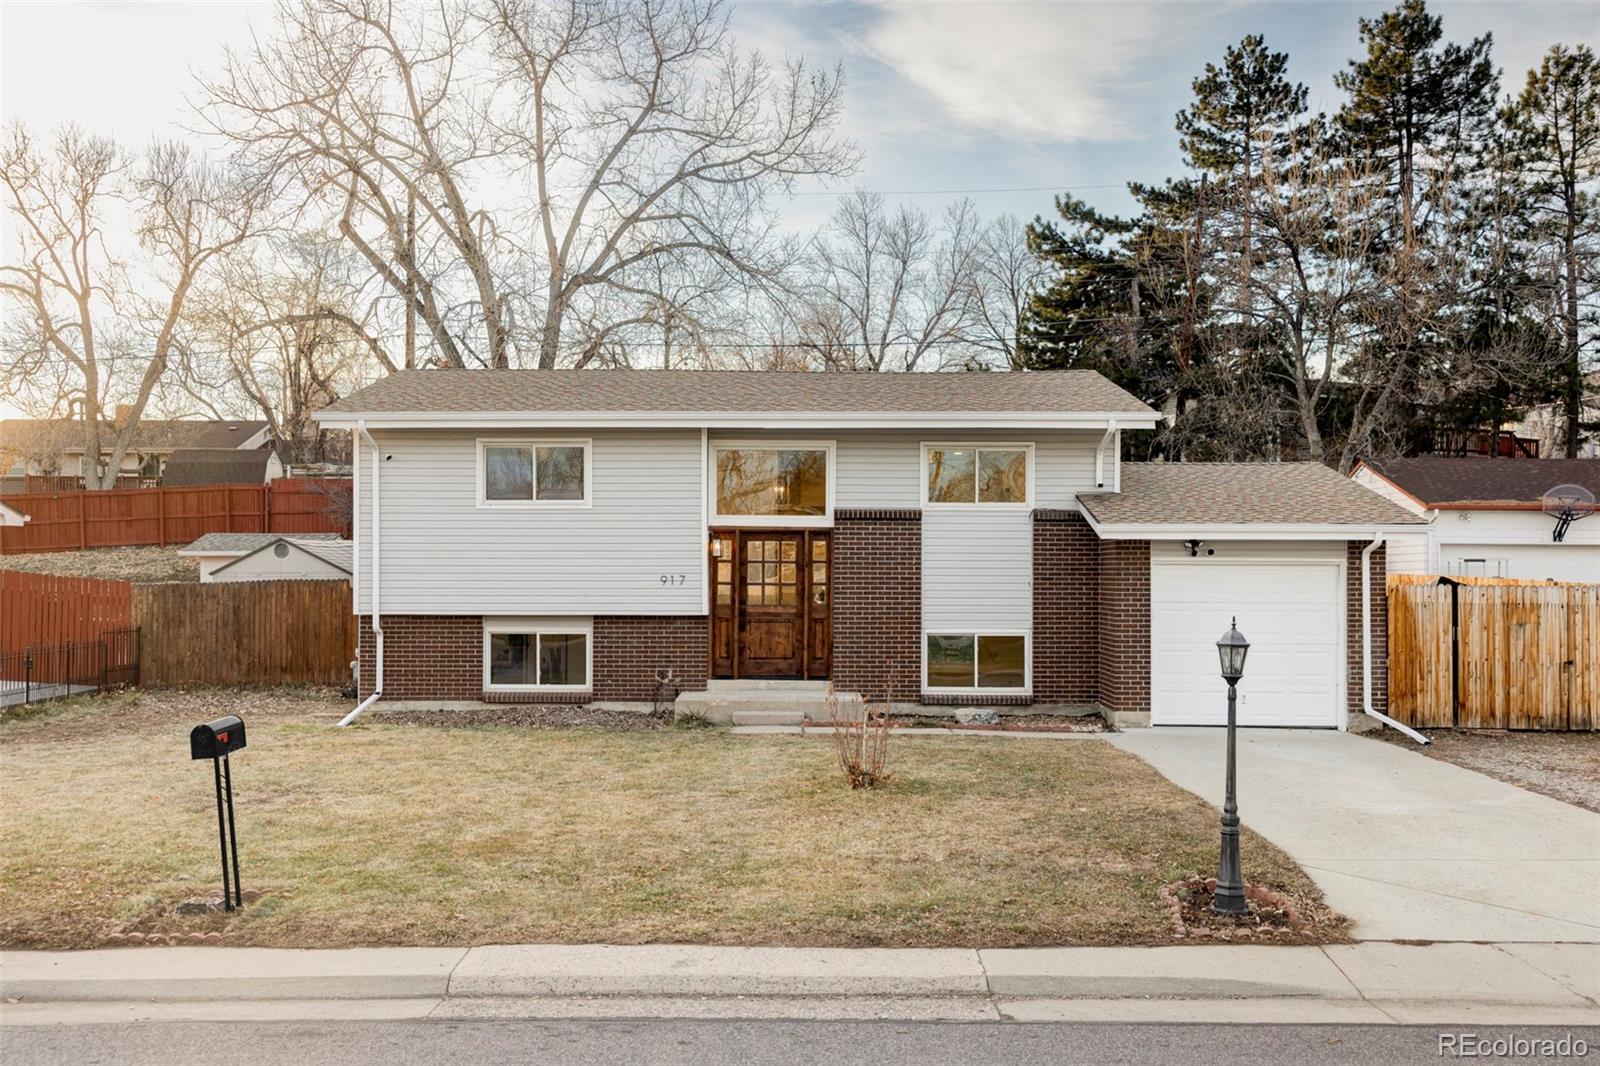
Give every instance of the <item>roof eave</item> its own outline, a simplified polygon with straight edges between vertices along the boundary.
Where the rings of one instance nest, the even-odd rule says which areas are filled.
[[[1143,412],[1109,411],[1023,411],[1009,412],[975,411],[800,412],[790,411],[626,411],[372,412],[316,411],[312,417],[323,427],[353,429],[362,421],[371,429],[589,428],[667,429],[672,428],[782,429],[975,428],[1104,429],[1114,421],[1118,428],[1137,429],[1155,428],[1162,416],[1149,409]]]
[[[1096,535],[1105,540],[1127,540],[1178,541],[1187,539],[1321,541],[1367,540],[1378,534],[1416,531],[1426,526],[1425,522],[1403,523],[1123,523],[1099,521],[1085,509],[1085,516]]]

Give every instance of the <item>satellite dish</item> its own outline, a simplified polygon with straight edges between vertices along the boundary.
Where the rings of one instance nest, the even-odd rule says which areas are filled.
[[[1582,486],[1574,484],[1562,484],[1547,490],[1541,498],[1541,507],[1544,513],[1556,519],[1556,524],[1551,538],[1555,542],[1562,542],[1570,524],[1593,513],[1596,505],[1595,494]]]

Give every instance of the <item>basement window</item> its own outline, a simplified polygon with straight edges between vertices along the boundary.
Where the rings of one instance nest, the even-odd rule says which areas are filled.
[[[592,628],[589,624],[569,621],[523,622],[502,620],[486,623],[484,632],[483,677],[485,690],[538,690],[542,691],[587,690],[592,670]]]
[[[994,690],[1023,692],[1029,684],[1028,670],[1027,635],[1019,633],[929,633],[926,638],[925,685],[926,689],[984,691]]]

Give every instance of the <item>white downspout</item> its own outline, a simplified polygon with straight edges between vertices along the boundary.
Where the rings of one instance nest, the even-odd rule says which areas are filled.
[[[337,724],[341,727],[349,726],[369,707],[381,697],[383,689],[384,640],[380,609],[380,465],[382,461],[380,450],[368,431],[364,419],[357,423],[357,433],[370,445],[372,456],[372,490],[371,555],[372,577],[371,581],[372,623],[375,640],[375,659],[374,688],[371,694]],[[354,515],[356,539],[359,543],[359,524],[361,515]],[[353,471],[358,480],[359,470]]]
[[[1386,541],[1383,532],[1375,532],[1372,541],[1361,553],[1362,581],[1362,654],[1363,676],[1363,707],[1364,713],[1402,732],[1422,745],[1431,743],[1428,738],[1414,729],[1376,710],[1373,703],[1372,686],[1372,653],[1371,570],[1370,559],[1373,552]]]
[[[1095,454],[1095,472],[1096,488],[1105,488],[1104,464],[1107,446],[1116,438],[1118,430],[1117,420],[1109,418],[1105,432]]]

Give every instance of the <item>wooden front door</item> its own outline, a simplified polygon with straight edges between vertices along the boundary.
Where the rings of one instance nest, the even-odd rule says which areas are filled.
[[[827,531],[715,531],[712,536],[711,673],[718,678],[828,678],[831,661],[831,609]]]

